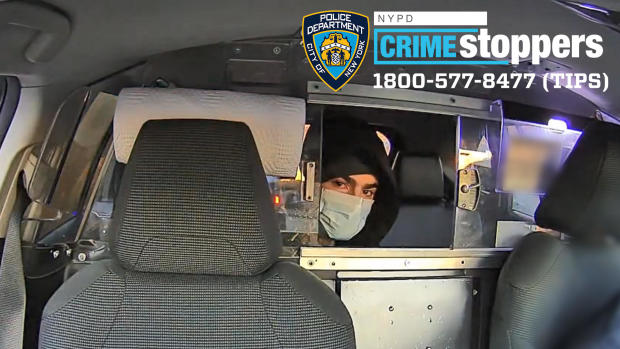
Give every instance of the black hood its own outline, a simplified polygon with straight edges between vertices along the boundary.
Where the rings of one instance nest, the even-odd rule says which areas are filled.
[[[382,143],[376,134],[375,130],[364,121],[348,116],[333,116],[324,118],[323,127],[322,169],[321,181],[323,182],[330,179],[358,174],[373,174],[378,180],[379,186],[374,198],[375,202],[363,228],[355,237],[348,241],[338,241],[337,245],[358,246],[377,246],[390,229],[398,213],[399,204],[396,192],[395,179]]]

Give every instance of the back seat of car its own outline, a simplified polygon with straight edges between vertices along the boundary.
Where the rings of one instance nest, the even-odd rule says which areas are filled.
[[[446,204],[445,198],[443,166],[439,157],[434,155],[428,156],[408,155],[403,157],[397,166],[396,171],[401,202],[400,209],[396,220],[392,228],[379,245],[383,247],[448,247],[452,242],[452,234],[454,218],[453,213],[454,208]]]

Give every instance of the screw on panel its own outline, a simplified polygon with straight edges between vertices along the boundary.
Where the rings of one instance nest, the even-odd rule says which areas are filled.
[[[162,88],[167,88],[171,87],[171,84],[165,79],[161,77],[157,77],[159,78],[156,78],[153,84],[155,87]]]
[[[81,252],[83,253],[79,253],[77,257],[78,259],[78,261],[82,262],[86,261],[86,253]]]
[[[600,121],[604,121],[604,118],[602,112],[600,110],[596,110],[595,113],[594,117],[595,119]]]
[[[429,304],[427,307],[428,310],[432,310],[433,308],[433,306]]]
[[[233,49],[233,53],[237,55],[241,53],[241,49],[242,48],[236,47]]]
[[[312,266],[314,263],[312,260],[309,260],[308,263],[308,265]]]
[[[281,52],[282,51],[280,47],[278,46],[277,46],[273,48],[273,52],[275,55],[279,55]]]
[[[58,258],[60,254],[60,251],[58,250],[52,250],[51,252],[54,259]]]
[[[388,308],[389,311],[392,312],[394,311],[394,307],[390,305]]]
[[[336,265],[335,261],[332,261],[331,264],[331,266],[335,266]]]

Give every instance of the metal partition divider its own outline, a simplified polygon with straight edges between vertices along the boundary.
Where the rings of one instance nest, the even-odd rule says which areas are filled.
[[[491,269],[500,269],[511,250],[507,248],[471,249],[422,249],[400,248],[336,248],[302,247],[300,254],[300,265],[309,270],[363,271],[431,270]]]

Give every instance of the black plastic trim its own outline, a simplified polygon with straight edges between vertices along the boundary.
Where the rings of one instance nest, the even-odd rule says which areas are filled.
[[[0,77],[0,147],[1,147],[11,124],[19,101],[21,87],[19,81],[16,77],[7,76],[5,77]]]

